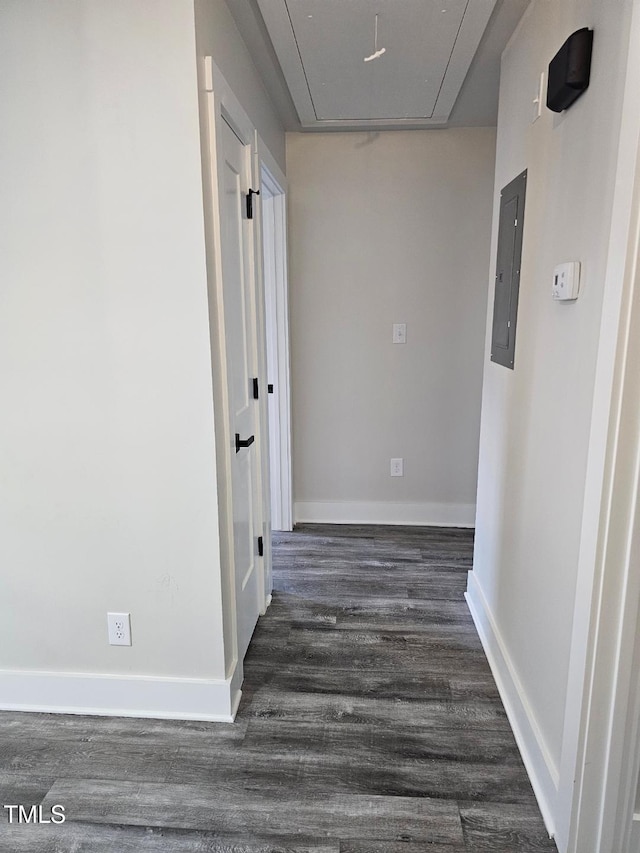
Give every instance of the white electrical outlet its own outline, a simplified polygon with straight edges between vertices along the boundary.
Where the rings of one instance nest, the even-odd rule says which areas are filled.
[[[405,344],[407,339],[406,335],[407,335],[406,323],[394,323],[393,326],[393,344]]]
[[[130,613],[116,613],[110,612],[107,614],[109,645],[120,645],[131,646],[131,640]]]
[[[403,458],[392,458],[390,461],[390,475],[393,477],[403,477]]]

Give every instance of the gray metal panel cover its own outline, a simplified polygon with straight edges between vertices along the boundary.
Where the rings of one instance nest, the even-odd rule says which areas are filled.
[[[522,246],[527,172],[524,171],[503,189],[501,195],[494,303],[491,350],[491,360],[513,370],[514,364],[516,330]]]

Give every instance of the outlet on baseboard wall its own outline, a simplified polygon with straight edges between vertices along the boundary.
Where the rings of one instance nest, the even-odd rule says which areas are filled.
[[[403,477],[403,458],[392,458],[390,461],[390,475],[393,477]]]
[[[131,646],[131,638],[130,613],[120,613],[110,612],[107,614],[109,645],[118,645]]]

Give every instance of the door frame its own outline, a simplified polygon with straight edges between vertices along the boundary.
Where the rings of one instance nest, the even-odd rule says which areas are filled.
[[[559,823],[557,837],[560,849],[573,853],[628,853],[640,765],[640,682],[637,670],[640,647],[638,633],[640,585],[640,521],[638,510],[640,467],[640,383],[636,367],[640,359],[640,103],[636,97],[640,81],[640,4],[633,5],[617,168],[593,409],[592,435],[587,476],[581,554],[574,621],[558,800]]]
[[[278,503],[271,503],[272,529],[290,532],[293,528],[292,443],[290,340],[287,227],[288,183],[286,177],[260,138],[258,136],[258,167],[261,186],[268,190],[273,201],[274,221],[274,255],[275,277],[273,281],[262,270],[263,293],[265,302],[270,298],[273,308],[274,333],[276,354],[275,380],[277,387],[277,404],[274,408],[277,453],[278,457],[276,470],[270,470],[270,477],[278,477]]]
[[[235,454],[235,437],[231,430],[230,407],[226,377],[227,369],[223,282],[221,258],[222,235],[220,217],[218,180],[219,136],[222,120],[227,123],[248,151],[251,186],[258,187],[256,129],[210,55],[204,56],[203,63],[204,93],[206,100],[207,149],[204,153],[203,176],[205,195],[205,213],[209,207],[212,252],[208,264],[210,322],[212,333],[212,370],[214,377],[214,397],[220,538],[225,649],[225,661],[228,678],[243,663],[238,658],[238,628],[235,582],[232,482],[232,461]],[[259,228],[254,227],[249,249],[250,273],[254,283],[252,313],[255,325],[258,378],[265,373],[261,360],[260,327],[264,317],[261,307],[259,270],[260,244]],[[269,495],[264,483],[263,462],[266,434],[263,419],[260,414],[256,419],[257,491],[260,498],[260,524],[264,539],[268,542]],[[264,613],[263,604],[267,598],[266,587],[270,574],[270,549],[266,549],[258,577],[259,612]],[[254,214],[254,223],[259,221],[257,210]]]
[[[579,796],[571,850],[589,852],[591,839],[597,853],[632,853],[631,844],[640,765],[640,477],[640,379],[637,368],[640,363],[640,151],[639,147],[634,207],[627,258],[626,284],[621,315],[618,357],[611,418],[614,443],[610,451],[601,536],[599,575],[596,589],[597,619],[591,677],[588,687],[588,713],[579,776]]]

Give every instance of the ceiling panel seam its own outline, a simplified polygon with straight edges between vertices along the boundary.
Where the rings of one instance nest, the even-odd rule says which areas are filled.
[[[438,103],[443,86],[446,79],[449,68],[461,30],[469,7],[470,0],[467,0],[464,12],[461,17],[459,26],[454,40],[449,58],[443,75],[440,84],[431,115],[432,118]]]
[[[316,121],[319,121],[318,115],[307,75],[305,66],[302,57],[291,15],[289,9],[287,0],[284,0],[284,4],[286,9],[293,37],[295,43],[306,84]]]

